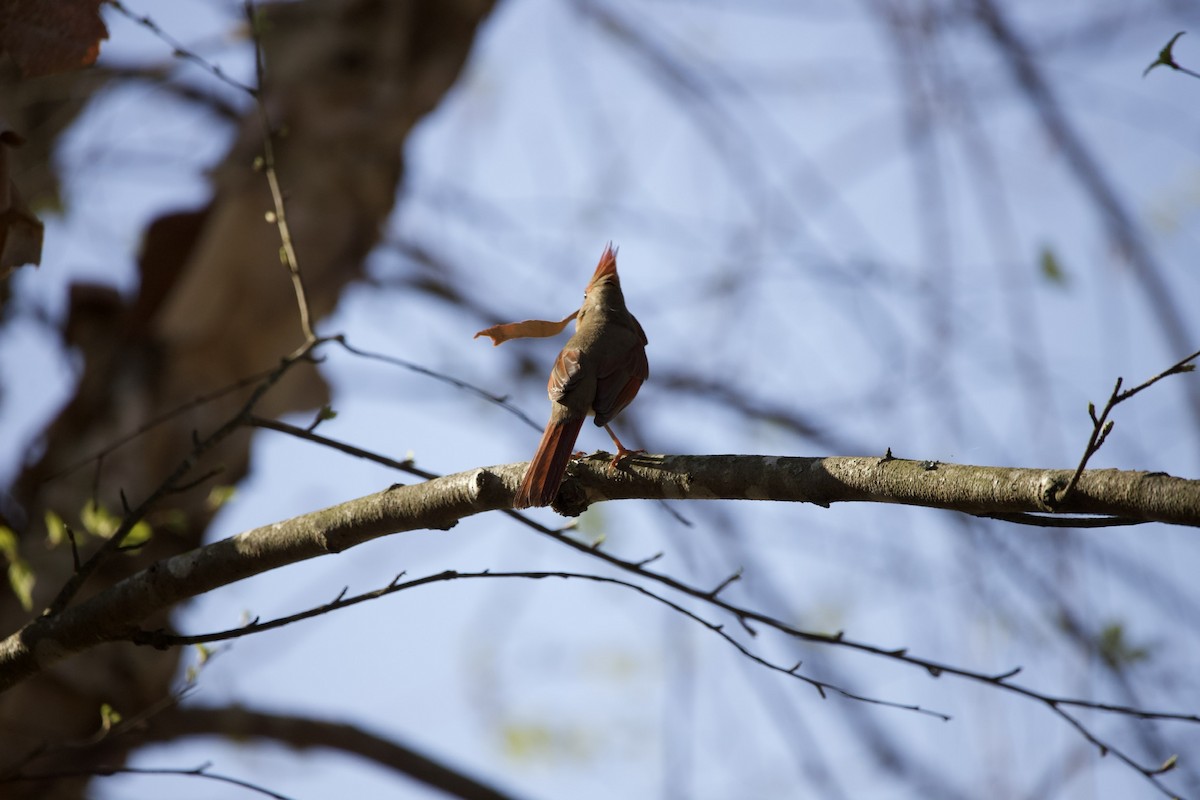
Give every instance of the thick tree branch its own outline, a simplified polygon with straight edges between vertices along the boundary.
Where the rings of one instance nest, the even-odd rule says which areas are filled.
[[[884,457],[807,458],[766,456],[640,456],[627,460],[615,474],[607,469],[609,455],[600,453],[575,463],[557,501],[567,512],[578,513],[592,502],[625,498],[778,500],[826,505],[847,501],[904,503],[981,514],[1012,513],[1083,513],[1200,526],[1200,483],[1155,473],[1094,470],[1085,472],[1064,504],[1052,506],[1056,491],[1070,478],[1070,471],[982,467],[920,462]],[[525,464],[519,463],[462,472],[411,486],[395,486],[378,493],[253,530],[162,560],[56,615],[38,617],[0,643],[0,692],[63,659],[103,642],[128,639],[146,617],[183,600],[284,565],[343,550],[388,534],[421,529],[449,530],[460,519],[486,511],[508,509]]]
[[[808,502],[823,506],[838,502],[885,502],[945,509],[978,515],[1033,513],[1102,515],[1127,520],[1200,526],[1200,481],[1177,478],[1166,474],[1116,470],[1086,470],[1065,502],[1056,502],[1057,493],[1070,479],[1072,470],[972,466],[882,457],[682,456],[639,456],[623,461],[617,479],[605,473],[609,454],[597,453],[572,467],[585,493],[573,493],[569,482],[557,501],[575,514],[588,504],[608,499],[651,498],[680,499],[739,499]]]
[[[197,736],[217,736],[238,741],[250,738],[265,740],[304,750],[315,748],[329,749],[355,755],[400,774],[439,789],[449,795],[474,800],[507,800],[513,797],[404,744],[352,724],[302,716],[279,714],[235,706],[220,708],[178,707],[158,717],[145,733],[149,741],[164,741]]]
[[[387,534],[417,529],[449,529],[463,517],[509,504],[515,483],[508,489],[492,472],[477,469],[409,487],[397,486],[379,493],[254,530],[159,561],[57,615],[38,617],[0,644],[0,692],[66,657],[101,643],[128,638],[148,615],[213,589],[284,565],[343,550]]]

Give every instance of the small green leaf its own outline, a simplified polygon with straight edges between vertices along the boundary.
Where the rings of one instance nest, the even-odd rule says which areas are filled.
[[[1040,270],[1043,276],[1048,282],[1061,286],[1065,286],[1068,282],[1067,276],[1062,267],[1061,263],[1053,250],[1048,246],[1042,248],[1039,260]]]
[[[27,561],[20,557],[17,537],[12,530],[4,526],[0,526],[0,552],[8,562],[7,574],[10,586],[14,594],[26,611],[31,611],[33,607],[32,590],[36,581],[36,577],[31,567]]]
[[[156,521],[159,527],[175,533],[183,533],[187,528],[187,515],[182,509],[176,508],[171,509],[166,509],[156,515]]]
[[[120,524],[120,519],[111,513],[103,506],[93,502],[88,502],[81,511],[80,518],[85,530],[89,533],[99,538],[108,539],[116,532]]]
[[[151,526],[144,520],[137,523],[131,528],[122,541],[121,546],[129,548],[136,548],[146,543],[152,537],[153,533]]]
[[[206,501],[206,505],[210,510],[215,511],[221,508],[235,497],[236,493],[236,487],[232,485],[223,485],[219,486],[214,486],[210,491]]]
[[[0,526],[0,554],[4,555],[10,562],[18,558],[18,545],[15,533],[9,528],[4,526]]]
[[[336,411],[332,409],[332,407],[326,404],[321,407],[317,417],[318,421],[325,421],[335,419],[338,415]]]
[[[25,611],[32,611],[33,607],[32,591],[36,582],[36,578],[32,569],[24,559],[17,558],[10,561],[8,568],[8,579],[14,594]]]
[[[1143,72],[1143,78],[1151,71],[1160,66],[1166,66],[1172,69],[1179,69],[1179,65],[1175,61],[1173,57],[1173,48],[1178,39],[1186,32],[1181,31],[1176,33],[1160,51],[1156,60],[1149,65]]]
[[[1156,770],[1155,774],[1162,774],[1170,771],[1176,768],[1178,760],[1178,754],[1173,754]]]
[[[121,714],[117,711],[108,703],[103,703],[100,708],[102,730],[108,731],[121,722],[122,718]]]
[[[554,734],[548,727],[532,723],[506,725],[502,732],[504,748],[508,757],[518,761],[524,761],[544,756],[554,748]]]
[[[1150,647],[1142,646],[1133,646],[1121,622],[1114,622],[1109,624],[1102,630],[1097,638],[1096,645],[1099,655],[1109,666],[1118,671],[1134,664],[1148,660],[1152,652]]]
[[[57,513],[52,510],[47,510],[44,515],[44,519],[47,531],[47,540],[50,547],[56,547],[62,544],[68,540],[65,522]]]

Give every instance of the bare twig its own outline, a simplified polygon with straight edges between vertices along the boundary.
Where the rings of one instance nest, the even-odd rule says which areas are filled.
[[[311,323],[311,313],[303,278],[287,221],[284,198],[277,172],[270,120],[263,97],[265,82],[265,63],[262,45],[260,20],[252,0],[245,0],[244,7],[248,23],[253,34],[257,91],[252,92],[260,118],[263,134],[263,154],[260,166],[265,174],[275,208],[267,215],[267,221],[276,223],[281,243],[280,258],[290,275],[300,318],[301,329],[306,339],[300,350],[306,349],[316,338]]]
[[[123,542],[132,529],[161,498],[172,492],[183,476],[187,474],[202,455],[244,425],[258,402],[275,383],[295,364],[308,359],[310,351],[320,344],[322,340],[314,340],[299,351],[285,359],[260,381],[238,412],[205,438],[196,437],[192,449],[172,472],[139,504],[126,513],[117,529],[93,555],[89,557],[63,586],[44,613],[52,616],[62,611],[101,562],[120,550]]]
[[[303,428],[279,421],[266,419],[251,415],[248,420],[248,424],[257,428],[272,430],[283,433],[327,447],[357,458],[367,460],[429,480],[441,476],[415,467],[411,459],[400,461],[342,442],[317,434]]]
[[[102,462],[104,458],[125,445],[156,427],[189,411],[226,395],[255,384],[269,377],[275,369],[259,372],[207,393],[198,396],[144,423],[129,433],[122,436],[103,448],[64,467],[42,479],[43,483],[48,482],[67,475],[82,467],[95,462]]]
[[[507,396],[497,395],[463,380],[445,374],[395,356],[363,350],[353,346],[346,341],[344,336],[335,336],[331,339],[348,352],[363,358],[374,360],[401,367],[426,376],[471,393],[506,410],[540,433],[542,426],[510,402]]]
[[[1017,26],[1010,22],[1008,8],[994,0],[973,0],[975,15],[983,30],[991,38],[1000,57],[1007,62],[1014,79],[1033,107],[1043,127],[1082,187],[1087,192],[1114,242],[1126,256],[1160,323],[1166,342],[1178,353],[1193,344],[1188,314],[1178,293],[1171,291],[1164,277],[1166,273],[1150,247],[1135,215],[1098,158],[1073,123]],[[1195,424],[1200,425],[1200,385],[1188,387]]]
[[[1161,767],[1140,764],[1120,748],[1099,737],[1067,711],[1063,707],[1083,708],[1145,719],[1171,720],[1200,724],[1200,715],[1184,713],[1148,710],[1075,698],[1054,696],[1008,681],[1021,671],[1019,667],[997,674],[982,673],[911,655],[906,648],[889,649],[849,639],[841,632],[828,634],[803,631],[765,614],[724,601],[707,591],[690,586],[664,574],[645,569],[642,562],[627,561],[569,538],[560,532],[545,528],[523,518],[523,522],[577,551],[590,554],[620,568],[674,589],[724,610],[743,622],[754,621],[797,639],[808,642],[843,647],[896,661],[920,668],[934,678],[949,675],[988,685],[1028,698],[1044,705],[1074,728],[1102,754],[1111,754],[1143,776],[1165,795],[1173,794],[1157,778]]]
[[[1123,378],[1118,377],[1109,398],[1100,414],[1097,417],[1094,404],[1089,404],[1088,412],[1093,422],[1093,429],[1078,466],[1066,486],[1056,493],[1055,501],[1060,503],[1066,499],[1078,483],[1090,459],[1100,448],[1113,428],[1114,422],[1108,419],[1110,412],[1119,404],[1135,396],[1142,391],[1168,376],[1194,371],[1196,366],[1189,363],[1200,357],[1200,350],[1175,363],[1170,367],[1133,388],[1121,392]]]
[[[254,783],[208,771],[211,764],[206,763],[194,768],[146,768],[111,766],[101,766],[72,770],[59,770],[34,774],[18,774],[5,779],[13,782],[41,781],[84,776],[107,777],[123,774],[140,775],[167,775],[197,777],[233,785],[279,800],[292,800],[288,796],[280,794]]]
[[[447,570],[436,574],[400,583],[403,572],[384,588],[345,598],[345,590],[332,602],[299,613],[264,622],[256,621],[242,627],[214,633],[191,636],[175,635],[162,630],[137,632],[130,638],[134,643],[163,649],[173,646],[229,640],[281,627],[395,593],[426,585],[457,580],[510,578],[536,580],[549,578],[572,579],[619,586],[635,591],[681,614],[715,633],[746,657],[764,667],[792,677],[814,687],[822,697],[831,692],[853,700],[920,713],[947,721],[951,719],[948,715],[913,705],[894,702],[857,694],[832,684],[800,674],[797,666],[784,667],[769,661],[756,654],[725,631],[723,625],[711,622],[678,604],[637,584],[616,578],[582,573],[555,571],[519,572],[462,572]]]
[[[1143,520],[1118,517],[1080,517],[1052,516],[1027,513],[1015,513],[1009,514],[996,513],[977,515],[983,518],[1000,520],[1006,522],[1036,527],[1059,528],[1077,528],[1081,529],[1092,528],[1118,527],[1136,525],[1147,524],[1148,520]]]
[[[103,0],[111,7],[137,24],[145,28],[170,47],[175,57],[194,63],[210,73],[219,80],[231,87],[254,97],[256,93],[253,88],[229,76],[222,68],[189,49],[163,29],[149,16],[135,14],[118,0]]]
[[[319,718],[310,715],[270,712],[238,704],[223,707],[190,705],[173,709],[144,731],[144,740],[162,743],[192,736],[218,735],[242,743],[257,740],[311,752],[314,747],[359,757],[377,766],[440,791],[439,796],[460,798],[464,800],[517,800],[514,796],[432,756],[381,733],[372,732],[361,724]]]

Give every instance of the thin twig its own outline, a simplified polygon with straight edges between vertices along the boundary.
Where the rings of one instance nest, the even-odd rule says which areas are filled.
[[[947,674],[999,688],[1041,703],[1082,733],[1088,742],[1096,746],[1102,754],[1111,753],[1135,770],[1166,795],[1171,793],[1157,778],[1159,767],[1147,767],[1138,763],[1116,746],[1099,738],[1064,710],[1064,706],[1084,708],[1146,719],[1172,720],[1200,724],[1200,716],[1193,714],[1147,710],[1074,698],[1052,696],[1009,681],[1020,669],[1016,668],[997,675],[990,675],[914,656],[905,649],[888,649],[846,638],[843,633],[821,634],[803,631],[772,617],[711,596],[709,592],[687,585],[667,575],[649,570],[635,562],[629,562],[540,525],[513,511],[508,513],[542,533],[580,552],[589,554],[620,568],[674,589],[722,609],[741,621],[751,620],[802,641],[844,647],[918,667],[936,679]]]
[[[196,64],[224,83],[253,97],[257,94],[253,88],[231,77],[219,66],[214,64],[187,47],[164,30],[149,16],[135,14],[118,0],[103,0],[111,7],[137,24],[145,28],[172,48],[172,54],[176,57]]]
[[[245,0],[244,9],[251,30],[254,47],[257,90],[252,93],[259,115],[263,133],[263,153],[261,165],[266,177],[272,198],[274,208],[267,220],[275,222],[281,242],[280,258],[289,272],[300,316],[300,323],[306,346],[312,343],[316,338],[311,322],[311,313],[306,290],[286,215],[284,197],[278,177],[270,121],[263,96],[265,89],[265,62],[262,45],[260,21],[252,0]]]
[[[1087,529],[1128,526],[1134,525],[1147,524],[1147,520],[1134,519],[1122,517],[1079,517],[1051,516],[1029,513],[989,513],[975,515],[982,518],[999,520],[1011,523],[1037,527],[1058,528],[1074,528]]]
[[[400,461],[336,440],[290,424],[251,415],[246,422],[253,427],[272,430],[283,433],[324,446],[355,457],[367,460],[429,480],[441,476],[415,467],[411,459]]]
[[[398,576],[386,587],[350,597],[340,594],[334,601],[299,613],[264,622],[255,622],[235,629],[193,636],[181,636],[162,631],[139,631],[130,638],[136,644],[152,646],[161,649],[172,646],[229,640],[277,628],[416,587],[455,580],[511,578],[537,580],[549,578],[572,579],[621,586],[643,595],[681,614],[715,633],[747,658],[773,671],[787,675],[812,686],[824,697],[826,692],[832,692],[852,700],[911,711],[948,721],[950,716],[916,705],[906,704],[860,695],[830,683],[800,674],[797,667],[784,667],[773,663],[756,654],[725,631],[723,625],[711,622],[678,604],[637,584],[611,577],[581,573],[555,571],[505,572],[459,572],[455,570],[446,571],[401,583]]]
[[[1102,446],[1113,427],[1113,422],[1108,419],[1110,413],[1117,405],[1128,400],[1168,376],[1194,371],[1195,366],[1189,363],[1200,357],[1200,350],[1175,363],[1170,367],[1133,388],[1121,392],[1123,378],[1118,377],[1109,398],[1098,417],[1095,412],[1094,404],[1089,404],[1089,414],[1093,422],[1093,430],[1077,468],[1065,487],[1056,493],[1055,501],[1060,504],[1068,497],[1078,483],[1090,459]]]
[[[335,336],[331,338],[348,352],[360,357],[399,366],[472,393],[483,399],[495,404],[508,411],[538,432],[542,432],[542,426],[509,401],[507,396],[497,395],[465,381],[397,357],[360,349],[349,344],[343,336]]]
[[[275,368],[271,368],[246,377],[208,393],[200,395],[155,417],[101,449],[68,465],[40,480],[42,484],[67,475],[82,467],[94,462],[99,462],[121,447],[160,425],[188,411],[239,390],[255,384],[271,375]]]
[[[238,411],[212,433],[202,438],[196,437],[191,450],[174,470],[138,505],[126,513],[117,529],[92,556],[88,558],[63,586],[46,610],[46,614],[52,616],[62,611],[101,562],[120,550],[122,543],[132,529],[161,498],[169,494],[203,454],[244,425],[259,400],[294,365],[308,359],[311,350],[323,342],[315,339],[295,354],[286,358],[261,381]]]
[[[256,784],[236,778],[206,771],[212,765],[207,763],[193,769],[149,768],[114,766],[98,766],[90,768],[71,770],[61,770],[42,773],[13,775],[4,780],[9,781],[44,781],[62,778],[87,776],[106,777],[123,774],[144,775],[167,775],[197,777],[233,785],[279,800],[292,800],[289,796],[283,795]]]

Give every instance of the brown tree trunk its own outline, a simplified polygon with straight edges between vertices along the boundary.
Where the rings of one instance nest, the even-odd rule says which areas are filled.
[[[252,168],[263,144],[258,109],[250,108],[227,158],[214,170],[212,199],[204,209],[163,216],[148,230],[141,264],[142,284],[138,301],[128,306],[111,289],[75,286],[63,338],[82,352],[82,373],[75,395],[42,438],[43,454],[20,475],[2,521],[17,531],[22,554],[36,571],[35,609],[43,609],[73,572],[69,547],[47,548],[43,516],[51,509],[80,531],[79,513],[93,499],[119,515],[124,501],[139,503],[188,455],[195,434],[205,435],[224,422],[246,397],[246,388],[195,406],[73,471],[63,471],[188,401],[275,365],[304,341],[289,278],[279,259],[279,233],[263,219],[272,204],[263,175]],[[414,124],[437,104],[457,77],[491,2],[484,0],[429,2],[385,0],[308,0],[268,7],[263,45],[269,74],[264,99],[274,130],[285,132],[273,140],[289,218],[315,322],[333,310],[343,286],[357,277],[389,214],[402,176],[402,144]],[[118,735],[99,747],[74,747],[98,732],[103,702],[129,719],[169,697],[180,653],[106,644],[0,696],[0,774],[52,772],[122,764],[129,749]],[[221,470],[208,481],[169,496],[150,517],[156,536],[136,556],[118,555],[96,571],[80,593],[81,598],[164,555],[198,546],[212,515],[205,498],[213,484],[234,484],[247,473],[250,433],[240,431],[203,456],[182,483]],[[328,390],[314,368],[293,369],[264,399],[258,412],[266,416],[319,406]],[[73,798],[83,796],[87,777],[7,784],[4,797]],[[8,591],[0,592],[0,624],[6,632],[17,628],[30,616]],[[83,557],[98,545],[83,541]]]

